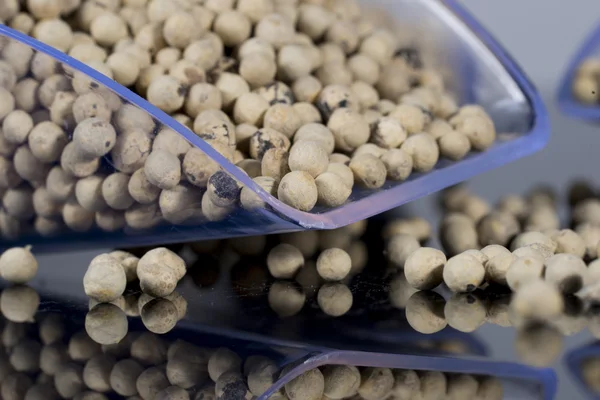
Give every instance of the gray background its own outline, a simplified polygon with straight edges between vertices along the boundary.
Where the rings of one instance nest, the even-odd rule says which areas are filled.
[[[510,52],[533,80],[542,94],[548,106],[553,126],[551,139],[547,148],[540,153],[472,179],[471,186],[475,192],[493,201],[503,194],[524,192],[535,183],[548,184],[559,190],[565,188],[570,180],[576,177],[585,177],[596,181],[600,180],[597,173],[600,162],[596,154],[600,148],[600,128],[568,119],[559,114],[554,104],[555,93],[559,82],[568,62],[586,36],[598,21],[600,14],[600,0],[461,0],[471,11],[496,37]],[[85,267],[95,253],[74,253],[68,257],[60,256],[45,256],[40,259],[42,270],[36,286],[57,289],[62,293],[68,292],[78,297],[82,295],[81,280]],[[514,330],[486,325],[476,334],[490,346],[493,355],[503,359],[516,359],[513,348]],[[556,366],[560,378],[558,398],[583,398],[559,360]],[[585,333],[565,339],[565,350],[571,350],[590,341],[590,336]],[[431,204],[432,198],[410,205],[420,211]]]

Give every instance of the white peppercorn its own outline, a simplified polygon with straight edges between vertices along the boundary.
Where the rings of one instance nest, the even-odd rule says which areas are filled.
[[[286,150],[279,148],[271,148],[264,153],[261,162],[261,175],[267,177],[271,177],[278,183],[281,181],[282,177],[290,172],[289,161],[289,154]]]
[[[482,379],[479,382],[477,393],[477,398],[493,400],[500,400],[504,398],[504,390],[501,381],[496,377],[491,376],[487,376]]]
[[[286,318],[295,315],[301,311],[306,301],[306,295],[303,290],[293,283],[285,281],[277,281],[273,283],[269,289],[268,300],[270,307],[280,318]]]
[[[348,365],[328,365],[323,368],[322,372],[324,379],[324,395],[331,399],[343,399],[353,396],[357,393],[361,383],[361,376],[360,371],[356,367]]]
[[[115,130],[111,124],[99,118],[88,118],[78,124],[73,134],[73,142],[76,146],[76,151],[81,154],[81,157],[102,157],[111,151],[115,145],[116,139],[116,134]]]
[[[333,134],[336,142],[336,149],[344,151],[351,151],[366,143],[370,135],[370,130],[368,125],[361,115],[348,108],[339,108],[332,112],[327,125]]]
[[[208,83],[200,82],[192,85],[187,94],[185,102],[185,110],[188,115],[193,118],[197,117],[202,111],[209,109],[220,109],[222,105],[222,98],[221,91],[216,87]]]
[[[228,110],[232,109],[236,100],[243,94],[250,92],[250,88],[247,82],[241,76],[231,73],[223,72],[216,81],[215,86],[221,91],[223,107]]]
[[[62,365],[66,364],[70,361],[66,346],[61,343],[56,343],[44,346],[40,352],[40,359],[39,357],[41,371],[49,376],[54,376],[60,369]]]
[[[16,188],[7,190],[2,198],[2,204],[5,212],[16,219],[24,221],[29,219],[34,215],[33,200],[32,201],[33,190],[28,186],[23,185]]]
[[[124,269],[118,259],[109,256],[98,260],[92,260],[84,277],[83,282],[86,295],[100,302],[110,302],[116,299],[122,295],[125,289],[127,281]]]
[[[299,249],[288,243],[282,243],[273,248],[269,253],[267,257],[267,264],[269,271],[273,277],[280,279],[289,279],[293,277],[304,264],[304,258]]]
[[[112,304],[106,303],[102,303],[97,305],[88,312],[85,319],[85,328],[89,336],[96,342],[102,344],[115,344],[120,342],[126,336],[128,329],[127,315],[118,307]]]
[[[82,377],[82,366],[72,363],[70,363],[63,366],[54,376],[54,384],[57,391],[62,398],[72,398],[84,390],[85,388]]]
[[[164,334],[172,330],[175,326],[178,320],[178,311],[175,305],[169,300],[162,298],[158,299],[155,299],[149,302],[142,308],[141,317],[145,327],[150,331],[157,334]]]
[[[374,368],[370,367],[362,370],[361,375],[361,383],[357,392],[366,400],[373,400],[385,398],[390,394],[394,385],[394,378],[390,369],[386,368]]]
[[[303,171],[307,172],[314,178],[325,172],[329,163],[329,158],[326,150],[319,142],[304,140],[295,143],[291,148],[289,156],[289,166],[292,171]]]
[[[318,257],[316,265],[319,275],[327,281],[341,281],[347,276],[350,271],[352,262],[348,253],[341,249],[337,248],[333,248],[323,251]]]
[[[16,144],[10,143],[5,139],[3,134],[0,133],[0,156],[7,157],[12,157],[16,150],[19,146]]]
[[[179,48],[175,47],[166,47],[161,49],[155,54],[154,59],[156,65],[160,66],[165,69],[167,69],[174,65],[177,61],[181,59],[182,52]]]
[[[251,35],[251,22],[245,14],[238,11],[227,11],[217,15],[214,22],[213,27],[214,32],[222,39],[225,46],[232,47],[242,43]]]
[[[516,259],[517,257],[511,253],[503,253],[496,255],[489,258],[485,265],[486,269],[486,280],[490,281],[495,282],[501,285],[507,285],[506,276],[507,272],[512,264]]]
[[[138,378],[145,369],[136,361],[132,359],[125,359],[116,363],[113,368],[110,375],[110,383],[113,390],[118,394],[122,396],[132,396],[137,394],[136,382]]]
[[[10,64],[4,61],[0,61],[0,86],[11,92],[14,88],[16,93],[17,77],[14,70]]]
[[[184,105],[186,90],[176,78],[168,75],[162,75],[153,80],[148,87],[147,92],[147,100],[162,110],[169,113],[177,111]]]
[[[99,175],[94,175],[78,180],[75,186],[75,195],[78,203],[86,210],[95,212],[100,211],[106,208],[107,204],[102,195],[102,184],[104,180],[104,177]]]
[[[353,295],[349,288],[345,284],[339,283],[330,283],[322,286],[319,290],[317,296],[317,301],[321,310],[330,317],[339,317],[347,313],[351,309],[353,302]]]
[[[493,121],[485,113],[477,115],[467,116],[460,121],[454,124],[455,129],[466,136],[469,140],[473,149],[480,151],[486,150],[492,146],[496,137],[496,133]]]
[[[0,276],[4,279],[12,283],[23,284],[34,278],[37,273],[38,267],[38,262],[30,251],[30,246],[22,248],[12,248],[4,251],[0,257]]]
[[[268,110],[269,106],[268,102],[261,96],[255,93],[243,93],[237,100],[234,107],[233,114],[234,119],[237,124],[241,124],[245,123],[257,126],[262,124],[265,113]]]
[[[586,251],[586,245],[582,237],[578,234],[572,230],[568,229],[564,229],[555,233],[556,234],[551,235],[551,239],[556,243],[556,253],[563,253],[572,254],[580,258],[584,258]]]
[[[434,292],[427,292],[421,291],[413,294],[408,300],[406,304],[406,318],[411,327],[418,332],[426,334],[431,334],[440,331],[446,327],[447,323],[444,317],[444,307],[446,302],[442,296]]]
[[[310,103],[306,102],[298,102],[292,105],[299,117],[302,122],[302,125],[313,123],[322,123],[322,118],[320,113],[316,106]]]
[[[30,62],[34,53],[33,48],[26,44],[16,40],[8,40],[8,41],[2,50],[2,56],[5,62],[9,63],[12,67],[18,78],[21,78],[25,76],[29,70]]]
[[[261,95],[268,101],[270,105],[281,104],[287,104],[292,105],[295,101],[293,93],[289,86],[282,82],[278,81],[274,81],[266,85],[255,89],[255,92]]]
[[[406,140],[407,134],[401,124],[395,119],[388,117],[381,117],[375,124],[371,125],[371,141],[381,147],[388,149],[397,148]]]
[[[30,114],[21,110],[14,110],[4,117],[2,125],[2,129],[5,139],[11,143],[20,144],[25,143],[30,132],[34,125]]]
[[[89,391],[85,391],[87,392],[82,392],[75,396],[73,400],[108,400],[108,398],[103,394],[95,392]]]
[[[40,41],[53,47],[63,52],[68,51],[71,47],[73,39],[73,33],[70,26],[65,22],[59,19],[45,19],[38,22],[33,29],[32,36]]]
[[[241,370],[242,361],[236,353],[226,348],[222,347],[213,352],[208,361],[208,372],[211,379],[216,382],[222,374],[231,371],[235,371],[237,372]]]
[[[43,344],[48,345],[53,344],[62,340],[65,334],[65,328],[64,324],[63,319],[60,314],[49,314],[42,318],[39,322],[39,336]]]
[[[507,285],[514,291],[519,290],[520,286],[532,281],[541,279],[544,271],[544,260],[545,259],[531,256],[522,256],[515,259],[511,264],[506,274]]]
[[[68,174],[59,166],[54,166],[49,172],[46,179],[46,187],[50,196],[57,201],[66,201],[71,195],[73,193],[76,182],[76,178]]]
[[[97,43],[103,46],[113,46],[120,40],[126,38],[128,34],[127,26],[124,20],[119,16],[109,12],[105,12],[98,16],[91,22],[90,29],[90,33]]]
[[[254,210],[260,208],[264,208],[265,204],[263,200],[259,197],[257,193],[247,187],[243,187],[240,194],[240,202],[243,208],[247,210]],[[271,177],[259,176],[253,179],[253,181],[269,194],[274,196],[276,194],[277,186],[275,179]]]
[[[40,303],[40,298],[35,290],[27,286],[13,286],[6,289],[4,289],[0,295],[0,310],[7,320],[18,323],[33,322]]]
[[[127,210],[135,201],[128,192],[128,186],[130,178],[128,175],[118,172],[113,174],[112,174],[105,178],[102,183],[102,196],[106,202],[106,204],[115,210]]]
[[[183,389],[176,386],[170,386],[156,394],[156,400],[189,400],[190,398],[188,393]]]
[[[409,370],[396,369],[392,371],[394,376],[394,385],[392,389],[392,395],[396,397],[399,400],[409,400],[420,393],[420,379],[415,371]],[[451,393],[449,389],[449,394]]]
[[[29,389],[33,384],[32,380],[26,374],[22,373],[14,372],[9,375],[3,380],[0,392],[3,398],[10,400],[15,400],[23,398]]]
[[[486,308],[484,302],[475,295],[468,293],[461,294],[455,294],[449,299],[444,308],[444,315],[448,325],[462,332],[472,332],[479,328],[486,321]]]
[[[5,348],[10,348],[14,347],[17,343],[26,337],[27,333],[26,326],[25,324],[13,322],[9,320],[5,322],[4,327],[2,334],[2,343]]]
[[[41,104],[49,110],[52,105],[58,92],[67,92],[71,90],[71,84],[69,79],[65,75],[61,74],[56,74],[49,77],[43,81],[39,87],[38,92],[38,97]]]
[[[318,199],[318,190],[315,182],[311,175],[303,171],[292,171],[283,177],[278,187],[277,196],[280,201],[292,207],[302,211],[309,211],[313,209]]]
[[[473,256],[465,253],[461,253],[449,259],[443,269],[443,280],[450,289],[455,292],[472,292],[482,284],[485,276],[485,269],[483,264]]]
[[[240,12],[247,16],[253,24],[258,22],[264,17],[270,14],[274,11],[274,5],[272,0],[238,0],[236,8]]]
[[[542,319],[547,319],[555,317],[561,314],[564,308],[564,301],[560,292],[552,283],[540,280],[535,280],[521,285],[513,297],[511,303],[511,307],[517,315],[525,318]]]
[[[111,390],[110,381],[110,373],[116,363],[116,359],[112,355],[106,354],[99,354],[87,361],[84,367],[82,375],[83,381],[87,387],[98,392],[107,392]]]
[[[355,182],[361,186],[371,189],[376,189],[381,187],[384,185],[387,174],[386,168],[383,162],[375,156],[370,154],[364,154],[352,158],[349,166],[354,174]]]
[[[560,291],[566,294],[573,294],[581,289],[586,278],[587,268],[584,262],[578,257],[571,254],[558,254],[549,258],[545,263],[545,280],[556,285]]]
[[[275,382],[275,377],[279,367],[271,360],[267,359],[261,359],[252,364],[248,369],[247,377],[248,387],[251,393],[256,396],[259,396],[265,393]],[[244,368],[246,373],[246,367],[253,356],[251,356],[245,361]],[[261,357],[260,355],[255,357]]]
[[[155,297],[163,297],[169,295],[175,290],[178,280],[177,276],[174,269],[167,267],[162,264],[142,262],[142,259],[138,265],[138,276],[140,280],[140,285],[143,292]]]
[[[143,332],[136,337],[132,337],[130,355],[138,362],[144,365],[150,366],[163,364],[167,359],[167,344],[158,336],[149,332]],[[141,296],[140,301],[141,303],[142,297]]]
[[[317,186],[318,196],[317,203],[329,207],[336,207],[346,203],[352,192],[352,187],[342,180],[339,175],[333,172],[325,172],[317,177],[315,180]]]
[[[324,376],[318,368],[314,368],[296,377],[289,382],[285,384],[285,393],[290,400],[298,400],[302,399],[311,400],[317,400],[322,399],[324,391]]]
[[[293,138],[294,144],[303,141],[307,141],[319,143],[324,148],[328,155],[332,154],[335,146],[335,140],[330,130],[325,126],[319,123],[308,123],[299,128]]]
[[[150,399],[155,398],[158,393],[170,386],[169,380],[167,378],[164,368],[158,367],[152,367],[147,369],[138,376],[136,383],[136,387],[139,394],[142,399]]]
[[[9,215],[3,211],[0,211],[0,231],[5,238],[15,240],[19,238],[24,230],[24,226],[23,222]]]
[[[254,33],[257,38],[267,41],[277,49],[279,49],[291,41],[294,35],[294,28],[290,21],[281,15],[273,13],[265,16],[259,21],[255,27],[255,31]]]
[[[553,364],[558,356],[563,351],[563,335],[555,328],[547,324],[532,324],[524,329],[518,330],[515,342],[515,350],[519,355],[522,362],[532,366],[547,367]]]
[[[447,381],[446,377],[442,372],[436,371],[420,371],[419,376],[421,383],[421,396],[425,399],[429,399],[442,398],[446,394],[447,390]]]
[[[443,282],[443,269],[446,262],[446,257],[443,252],[432,248],[423,247],[417,249],[407,257],[404,267],[404,272],[409,283],[414,287],[421,290],[429,290],[434,288]]]
[[[46,164],[38,160],[32,153],[30,149],[27,145],[22,145],[16,151],[13,159],[14,169],[21,178],[33,184],[42,183],[49,172],[51,166],[50,164]],[[4,172],[9,175],[12,171],[10,169]]]
[[[185,389],[188,389],[202,384],[209,379],[207,367],[209,355],[204,353],[201,349],[187,345],[169,357],[166,368],[166,372],[168,380],[172,385],[176,385]]]
[[[1,104],[0,109],[0,119],[3,119],[13,111],[15,107],[15,99],[13,95],[4,87],[0,87],[0,99],[2,100],[0,103]]]
[[[261,175],[261,162],[251,159],[244,159],[236,163],[236,166],[243,170],[250,178],[255,178]]]
[[[36,217],[34,223],[34,227],[35,231],[39,233],[43,237],[51,237],[55,235],[62,229],[63,225],[61,221],[57,219],[48,218],[44,217]]]
[[[179,182],[181,178],[181,165],[179,159],[174,155],[164,150],[160,150],[153,151],[147,158],[145,163],[144,170],[146,177],[150,183],[164,190],[174,188]]]
[[[406,262],[410,255],[420,248],[421,246],[418,240],[414,236],[407,234],[396,234],[390,238],[386,246],[386,255],[388,260],[394,265],[399,268],[404,268]]]
[[[58,124],[48,121],[35,124],[28,137],[28,142],[30,151],[36,158],[42,162],[54,162],[59,160],[62,152],[68,141],[66,133]]]
[[[413,158],[405,151],[401,149],[390,149],[380,157],[386,168],[387,172],[387,178],[396,181],[402,181],[407,179],[412,172],[413,166]]]

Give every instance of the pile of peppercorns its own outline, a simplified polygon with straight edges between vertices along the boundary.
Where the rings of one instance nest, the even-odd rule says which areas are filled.
[[[563,335],[570,335],[588,328],[594,336],[600,335],[600,321],[595,306],[600,302],[598,249],[600,244],[600,200],[592,187],[584,182],[575,182],[569,190],[568,202],[561,203],[553,192],[546,188],[535,189],[525,196],[508,195],[501,199],[496,207],[460,186],[445,191],[441,196],[445,213],[440,223],[440,241],[445,252],[421,244],[431,238],[432,227],[425,220],[418,218],[391,220],[383,231],[390,274],[390,302],[396,307],[406,309],[407,321],[419,332],[431,334],[449,326],[461,331],[472,332],[486,322],[520,328],[517,348],[530,350],[523,353],[528,363],[547,366],[560,352]],[[571,229],[561,229],[559,207],[569,205]],[[448,300],[432,290],[443,283],[453,294]],[[540,342],[539,337],[549,338]],[[545,344],[533,345],[537,341]]]
[[[492,119],[477,105],[459,106],[446,90],[440,73],[424,65],[417,49],[404,46],[392,30],[362,14],[355,0],[300,1],[284,0],[195,1],[191,0],[31,0],[24,2],[9,0],[0,9],[0,21],[65,53],[138,93],[200,137],[271,195],[301,211],[341,206],[348,200],[354,186],[377,190],[388,180],[403,181],[414,172],[432,171],[440,157],[461,161],[471,150],[482,152],[494,144],[496,133]],[[0,37],[0,188],[3,206],[0,215],[0,230],[6,238],[16,238],[32,224],[39,235],[51,236],[65,227],[81,233],[96,227],[109,232],[125,228],[148,229],[162,222],[177,224],[222,220],[240,205],[249,211],[266,206],[257,194],[223,171],[218,163],[173,131],[156,123],[146,112],[122,101],[117,95],[81,73],[19,42]]]

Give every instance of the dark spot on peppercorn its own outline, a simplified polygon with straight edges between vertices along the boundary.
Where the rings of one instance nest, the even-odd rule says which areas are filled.
[[[177,93],[181,96],[185,96],[185,95],[187,91],[187,90],[184,86],[180,86],[177,91]]]
[[[423,68],[423,65],[420,53],[417,49],[410,47],[402,48],[395,51],[394,57],[398,58],[402,58],[410,67],[417,69]]]
[[[112,144],[111,143],[110,141],[106,141],[105,144],[106,147],[108,147]]]
[[[236,400],[245,398],[247,393],[247,389],[246,385],[243,380],[240,380],[227,384],[223,390],[223,394],[219,398],[222,400]]]
[[[476,298],[474,296],[470,295],[469,294],[466,298],[468,304],[474,304],[476,302]]]
[[[220,198],[228,200],[236,200],[239,196],[241,188],[235,180],[224,171],[218,171],[209,178],[209,185],[212,185],[214,188],[214,193]]]
[[[469,292],[471,292],[475,290],[476,288],[476,286],[472,284],[468,284],[466,290]]]
[[[96,89],[99,87],[98,83],[94,82],[91,82],[89,86],[91,87],[89,88]]]
[[[317,101],[316,106],[321,115],[324,121],[328,120],[332,113],[331,109],[327,103],[323,101]]]
[[[580,290],[583,286],[583,282],[581,276],[577,275],[573,275],[566,278],[559,284],[559,289],[564,293],[574,293]]]

